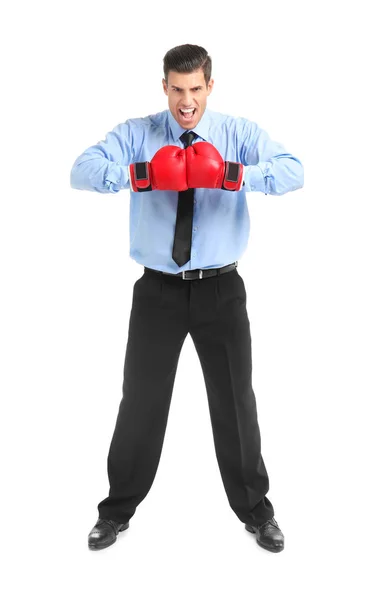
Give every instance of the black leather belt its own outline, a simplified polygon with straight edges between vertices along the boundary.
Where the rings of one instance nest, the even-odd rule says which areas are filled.
[[[208,269],[199,269],[184,271],[174,274],[152,269],[148,267],[144,267],[144,271],[151,271],[159,273],[164,275],[168,275],[181,278],[187,280],[200,279],[214,276],[231,271],[237,267],[239,261],[236,262],[225,266],[220,268]]]

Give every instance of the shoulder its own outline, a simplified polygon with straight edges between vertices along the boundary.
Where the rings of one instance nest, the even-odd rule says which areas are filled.
[[[218,127],[221,127],[232,133],[241,132],[245,129],[251,125],[251,121],[244,117],[231,115],[226,113],[211,110],[207,109],[209,119],[211,124]]]
[[[114,129],[119,130],[127,129],[133,132],[144,131],[150,129],[154,129],[162,126],[166,123],[167,115],[167,111],[162,111],[157,113],[148,115],[143,117],[132,117],[127,119],[123,122],[119,123]]]
[[[152,114],[150,114],[143,117],[131,118],[127,119],[126,123],[128,123],[132,128],[141,129],[145,129],[156,128],[162,126],[166,123],[167,117],[167,110]]]

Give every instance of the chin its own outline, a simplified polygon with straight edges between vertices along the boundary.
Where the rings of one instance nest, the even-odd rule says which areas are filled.
[[[186,129],[190,130],[195,128],[199,121],[199,119],[194,119],[193,122],[194,123],[188,124],[185,125],[185,129]],[[184,125],[181,126],[184,127]]]

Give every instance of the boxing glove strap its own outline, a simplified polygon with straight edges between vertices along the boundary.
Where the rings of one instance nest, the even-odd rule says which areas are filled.
[[[224,180],[222,185],[222,189],[229,191],[237,191],[240,187],[239,183],[240,183],[239,179],[242,177],[243,169],[243,165],[237,162],[225,161],[225,171]]]
[[[150,174],[147,162],[138,162],[134,164],[134,177],[137,187],[137,191],[140,192],[151,191],[152,189],[150,178]]]

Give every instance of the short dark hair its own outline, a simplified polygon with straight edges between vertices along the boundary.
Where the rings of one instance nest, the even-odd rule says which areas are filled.
[[[190,73],[202,68],[207,88],[211,77],[212,61],[206,50],[201,46],[189,44],[184,44],[170,49],[165,55],[163,61],[163,67],[166,84],[168,84],[168,77],[169,71],[173,71],[181,73]]]

